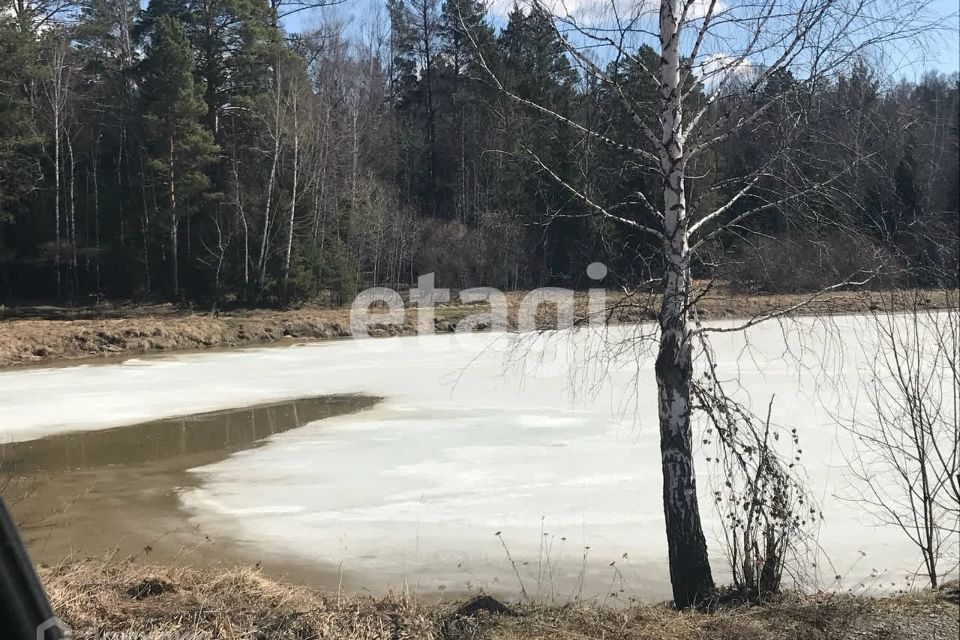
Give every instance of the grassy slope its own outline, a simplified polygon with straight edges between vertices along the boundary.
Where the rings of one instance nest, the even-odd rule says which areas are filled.
[[[52,307],[3,309],[0,313],[0,350],[0,367],[74,359],[166,351],[267,344],[287,339],[312,340],[350,336],[349,309],[303,308],[291,310],[245,310],[214,315],[181,311],[168,304],[144,307],[114,306],[75,308]],[[719,287],[706,292],[697,304],[702,318],[749,318],[807,301],[810,296],[790,295],[734,295]],[[812,301],[801,310],[807,314],[857,313],[887,305],[889,298],[869,293],[831,292]],[[613,306],[613,322],[634,322],[655,319],[658,297],[644,294],[626,298],[621,294],[611,293],[608,299]],[[452,331],[458,319],[483,310],[473,306],[453,304],[439,307],[436,312],[437,331]],[[942,308],[955,299],[955,292],[920,291],[921,303],[930,308]],[[378,327],[379,335],[415,334],[415,309],[408,309],[406,324]],[[513,323],[523,292],[507,294]],[[540,327],[549,328],[551,312],[547,305],[539,309]],[[585,295],[577,295],[576,316],[581,317],[586,307]]]
[[[310,638],[340,639],[533,640],[659,640],[777,638],[812,639],[957,639],[960,610],[955,593],[922,593],[879,599],[836,594],[786,595],[766,605],[721,608],[711,613],[679,613],[662,604],[636,604],[617,610],[584,603],[566,605],[516,606],[511,615],[495,615],[483,611],[471,616],[456,615],[457,604],[424,604],[409,596],[399,595],[379,599],[326,594],[269,580],[250,568],[212,571],[142,566],[124,563],[105,565],[88,561],[40,571],[55,610],[82,637],[97,637],[96,632],[128,632],[136,637],[305,639]]]

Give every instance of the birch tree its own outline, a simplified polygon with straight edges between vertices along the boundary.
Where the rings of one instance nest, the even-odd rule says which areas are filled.
[[[819,134],[808,118],[819,115],[809,95],[859,58],[875,52],[881,45],[888,50],[915,45],[932,26],[925,19],[925,0],[772,0],[748,1],[690,0],[566,2],[562,0],[529,0],[527,10],[548,17],[578,70],[619,97],[640,135],[629,142],[609,137],[603,129],[592,127],[510,92],[487,66],[493,81],[516,102],[562,121],[586,138],[630,152],[631,160],[623,170],[655,172],[661,180],[659,203],[637,192],[634,204],[597,202],[585,190],[560,178],[558,170],[531,154],[530,160],[597,216],[651,236],[662,246],[657,333],[644,337],[657,345],[655,368],[663,482],[663,501],[674,604],[681,608],[703,603],[715,589],[700,517],[694,466],[692,425],[695,345],[713,329],[698,326],[691,265],[725,234],[748,231],[752,222],[764,216],[805,215],[827,225],[830,206],[844,199],[835,182],[851,169],[834,161],[832,151],[844,143]],[[717,168],[711,153],[724,141],[749,128],[768,136],[764,151],[743,174],[722,182],[710,181]],[[600,58],[633,62],[659,89],[654,102],[637,102],[622,76],[610,75]],[[643,44],[655,46],[660,58],[651,66],[637,53]],[[749,320],[743,327],[793,311],[793,307]],[[776,108],[777,125],[769,125],[764,116]],[[869,152],[860,150],[854,162],[869,160]],[[693,99],[706,89],[707,100]],[[801,164],[814,170],[798,171]]]
[[[48,36],[44,52],[44,62],[47,74],[42,84],[44,94],[48,102],[53,136],[54,212],[55,263],[57,296],[61,294],[62,279],[61,266],[61,249],[62,139],[65,127],[64,123],[71,84],[72,69],[69,59],[70,51],[67,33],[55,28]]]
[[[223,299],[270,304],[319,295],[333,301],[373,279],[402,286],[415,280],[415,268],[438,269],[438,281],[515,288],[588,285],[584,266],[600,259],[626,287],[648,287],[664,255],[660,40],[660,6],[620,0],[542,0],[539,12],[477,0],[395,0],[370,3],[370,16],[349,24],[345,14],[327,15],[314,33],[280,32],[276,19],[337,0],[151,0],[144,9],[138,0],[0,0],[0,295],[13,300],[87,297],[168,299],[172,240],[169,213],[178,214],[179,295],[206,302],[215,286],[217,264]],[[894,32],[917,32],[915,19],[894,24],[877,0],[865,7],[814,0],[749,6],[697,0],[679,23],[681,147],[669,150],[682,181],[691,271],[737,282],[743,290],[798,294],[844,279],[851,268],[890,256],[907,267],[895,284],[911,286],[955,286],[956,236],[959,87],[954,76],[928,74],[916,82],[888,76],[872,52]],[[147,127],[158,97],[180,95],[181,73],[144,81],[156,22],[165,15],[181,26],[192,50],[183,60],[205,105],[199,121],[224,152],[197,172],[210,181],[194,191],[187,162],[174,172],[174,209],[156,129]],[[306,79],[293,111],[286,85],[306,71]],[[223,264],[190,247],[217,248],[223,235]],[[498,89],[474,50],[480,51],[507,93]],[[280,70],[284,39],[296,56]],[[830,230],[859,233],[854,245]],[[506,20],[486,20],[488,4]],[[58,296],[55,261],[64,277]],[[74,197],[70,198],[72,146]]]
[[[293,253],[295,225],[297,221],[297,206],[304,193],[302,176],[305,166],[312,164],[309,159],[313,152],[309,127],[315,124],[310,119],[310,104],[307,80],[304,70],[299,64],[299,57],[291,60],[291,69],[287,77],[282,106],[286,113],[285,121],[286,135],[290,142],[291,153],[289,170],[291,183],[288,207],[287,233],[283,271],[284,295],[286,296],[290,273],[291,260]]]

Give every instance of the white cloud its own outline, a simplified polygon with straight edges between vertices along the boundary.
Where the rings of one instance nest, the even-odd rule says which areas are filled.
[[[611,22],[618,16],[622,20],[629,20],[638,16],[657,16],[660,4],[657,0],[539,0],[542,4],[559,17],[571,17],[584,26],[595,26]],[[492,0],[490,10],[493,14],[505,17],[513,8],[515,0]],[[696,19],[704,16],[709,8],[709,0],[695,0],[694,4],[688,12],[688,19]],[[523,10],[527,10],[533,0],[518,0],[517,3]],[[717,2],[714,11],[721,11],[724,6],[722,2]]]
[[[701,57],[701,61],[692,68],[694,72],[709,89],[716,87],[720,84],[741,77],[748,77],[753,73],[756,67],[747,60],[742,60],[734,56],[719,53]]]

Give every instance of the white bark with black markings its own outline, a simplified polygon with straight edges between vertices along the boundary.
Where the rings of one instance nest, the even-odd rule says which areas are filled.
[[[663,0],[660,10],[660,35],[661,51],[660,72],[662,137],[658,149],[663,177],[665,270],[661,308],[659,317],[660,339],[656,368],[664,506],[671,576],[675,603],[681,607],[692,605],[709,597],[714,587],[699,513],[692,450],[691,403],[690,382],[693,364],[689,311],[690,251],[688,243],[688,217],[686,205],[683,113],[681,91],[681,62],[679,50],[681,0]]]
[[[529,150],[530,160],[595,214],[656,238],[662,243],[663,273],[658,333],[642,339],[658,340],[656,370],[663,481],[663,500],[674,601],[679,608],[695,605],[712,596],[713,583],[699,511],[694,470],[691,391],[694,384],[693,341],[710,329],[693,327],[695,302],[692,298],[691,259],[722,233],[736,233],[745,222],[768,213],[805,215],[807,201],[835,203],[844,197],[838,182],[853,166],[830,161],[829,152],[813,158],[807,148],[792,149],[807,126],[805,91],[823,84],[878,45],[902,43],[912,47],[934,24],[924,12],[930,0],[763,0],[746,2],[705,0],[662,0],[658,3],[622,3],[616,0],[594,3],[588,11],[550,0],[528,0],[530,9],[549,17],[572,62],[619,99],[641,134],[628,144],[514,93],[497,78],[474,41],[480,62],[495,85],[510,99],[538,114],[550,116],[590,139],[633,154],[632,166],[660,173],[663,186],[663,211],[659,211],[640,193],[642,206],[623,215],[623,204],[606,206],[587,195],[588,190],[567,182]],[[742,130],[755,125],[774,107],[791,111],[755,168],[728,183],[734,194],[719,206],[701,210],[697,201],[688,202],[686,190],[713,172],[706,152]],[[619,77],[597,62],[596,48],[613,54],[612,65],[634,63],[661,92],[656,105],[634,101]],[[789,164],[791,151],[802,154],[806,163],[820,161],[824,178],[819,181],[792,181],[772,168]],[[636,51],[654,35],[659,41],[659,65],[646,65]],[[801,304],[752,317],[743,327],[791,313]],[[700,104],[693,102],[699,82],[708,87]],[[779,75],[789,76],[791,83],[770,83]],[[685,100],[692,104],[690,116],[684,119]],[[858,155],[855,163],[869,160],[869,155]],[[713,192],[709,182],[698,193]]]

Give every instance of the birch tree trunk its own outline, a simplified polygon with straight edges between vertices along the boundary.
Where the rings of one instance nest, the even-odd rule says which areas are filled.
[[[145,292],[148,297],[151,292],[151,281],[149,251],[149,229],[150,225],[149,216],[149,207],[146,188],[146,174],[143,161],[143,148],[140,144],[138,151],[142,207],[142,215],[141,224],[144,253],[144,261]]]
[[[691,335],[688,302],[690,279],[690,257],[685,189],[684,131],[682,121],[682,101],[680,80],[679,21],[680,0],[662,0],[660,10],[661,72],[661,111],[662,133],[659,152],[664,186],[664,247],[666,267],[660,315],[660,340],[655,369],[657,379],[664,508],[671,580],[675,605],[684,608],[706,600],[714,589],[699,512],[692,449],[691,406],[690,382],[693,373]]]
[[[66,40],[59,35],[51,40],[49,47],[45,54],[45,62],[49,70],[49,74],[42,84],[51,109],[54,143],[54,168],[55,264],[57,298],[62,295],[61,246],[61,195],[62,185],[61,176],[63,168],[61,154],[61,130],[65,128],[64,119],[70,80],[67,55],[68,46]]]
[[[292,92],[293,144],[292,171],[292,187],[285,258],[284,267],[284,294],[286,296],[289,277],[296,210],[298,195],[299,153],[299,144],[298,99],[297,90],[295,88]]]
[[[278,59],[274,79],[273,125],[272,134],[274,142],[271,166],[264,209],[263,231],[261,241],[259,260],[259,274],[261,295],[264,291],[269,239],[269,234],[273,196],[277,175],[277,169],[280,157],[281,139],[280,121],[281,117],[280,72]]]
[[[176,207],[174,162],[175,158],[174,149],[174,142],[172,137],[169,142],[168,192],[171,220],[170,224],[171,258],[171,279],[174,298],[178,295],[179,290],[178,273],[178,219]]]
[[[232,155],[232,161],[233,181],[235,193],[235,201],[236,213],[240,221],[242,227],[244,240],[243,245],[243,255],[244,273],[243,271],[244,293],[245,297],[249,295],[250,267],[251,260],[250,253],[250,235],[248,226],[243,208],[239,179],[237,155],[235,148]]]
[[[75,159],[72,141],[68,134],[66,138],[70,168],[68,184],[69,203],[68,214],[68,227],[67,232],[70,243],[70,259],[71,275],[70,280],[71,294],[75,293],[77,282],[77,252],[76,221],[75,188]]]
[[[93,177],[93,197],[95,260],[95,287],[98,300],[99,298],[101,289],[100,234],[100,218],[101,216],[100,207],[98,177],[98,165],[99,143],[101,135],[98,131],[95,140],[94,149],[91,155],[91,166]]]
[[[54,131],[54,149],[55,205],[54,209],[55,217],[55,252],[56,286],[57,297],[61,298],[61,275],[60,224],[61,162],[60,161],[60,116],[59,97],[53,111],[54,121],[53,125]]]
[[[314,188],[314,223],[312,241],[313,239],[313,249],[317,250],[322,211],[321,207],[325,206],[324,200],[327,169],[328,146],[327,141],[327,132],[330,120],[331,110],[329,106],[325,106],[324,123],[321,129],[318,147],[320,157],[314,182],[318,183]]]
[[[117,151],[116,170],[116,175],[117,189],[119,194],[123,194],[122,169],[124,162],[124,152],[123,154],[125,135],[125,130],[121,132],[121,143]],[[121,245],[125,242],[125,226],[126,222],[123,201],[122,197],[118,199],[117,213],[119,224],[119,233]]]
[[[552,37],[562,45],[570,61],[617,99],[641,134],[639,143],[628,144],[512,91],[488,65],[476,40],[470,37],[478,61],[500,92],[530,111],[551,117],[591,139],[632,156],[622,164],[621,174],[658,169],[663,181],[663,211],[658,210],[639,190],[640,206],[625,217],[599,203],[588,189],[564,180],[534,153],[527,151],[530,161],[597,216],[659,240],[664,265],[658,326],[642,339],[657,340],[656,376],[663,480],[663,500],[674,601],[679,609],[700,604],[712,597],[713,581],[698,506],[693,456],[692,397],[705,389],[694,377],[692,342],[713,331],[736,331],[795,312],[813,299],[760,315],[734,328],[693,327],[691,256],[712,249],[710,243],[722,235],[739,236],[745,221],[790,214],[821,224],[825,202],[846,207],[847,197],[837,179],[871,156],[856,150],[853,162],[837,161],[832,146],[847,152],[847,145],[809,125],[821,117],[805,97],[834,83],[881,43],[922,45],[925,33],[939,24],[924,14],[930,0],[891,3],[884,0],[859,0],[851,4],[829,0],[765,0],[759,3],[728,3],[716,1],[660,0],[656,14],[648,3],[606,3],[610,9],[590,25],[566,2],[528,0],[531,10],[553,26]],[[770,131],[772,138],[751,151],[764,159],[735,178],[714,179],[715,162],[707,156],[734,137],[759,127],[765,117],[780,109],[779,122],[791,124]],[[685,191],[687,181],[697,185],[697,193],[717,195],[734,183],[736,191],[714,209],[701,195],[688,210]],[[660,41],[659,61],[638,53],[636,45],[655,33]],[[793,169],[783,170],[801,157],[804,167],[818,162],[819,181],[793,175]],[[617,65],[598,64],[597,49],[614,53]],[[658,105],[647,98],[646,86],[656,85],[661,90]],[[645,75],[644,90],[637,96],[635,71]],[[826,146],[822,157],[810,144],[813,135]],[[650,111],[658,106],[658,125],[651,124]],[[735,404],[728,396],[719,396],[728,408]],[[691,113],[684,119],[683,107],[685,96]],[[840,282],[820,293],[854,282]]]

